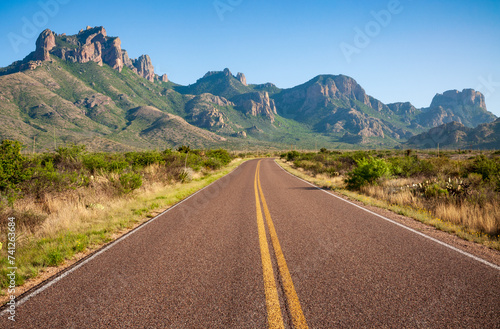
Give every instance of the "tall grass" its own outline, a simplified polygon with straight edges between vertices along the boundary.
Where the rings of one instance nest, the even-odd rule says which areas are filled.
[[[83,146],[74,145],[59,148],[56,153],[46,153],[28,157],[20,155],[20,143],[4,141],[0,150],[0,172],[5,173],[0,179],[3,183],[0,187],[0,242],[6,242],[7,222],[8,217],[15,217],[17,238],[16,248],[17,284],[21,286],[27,278],[36,277],[39,271],[46,267],[57,266],[76,255],[97,247],[113,239],[119,232],[130,228],[220,177],[237,164],[228,165],[235,157],[224,150],[193,150],[186,148],[175,150],[116,153],[88,153]],[[5,248],[0,253],[0,289],[7,285],[7,254]],[[189,170],[189,178],[180,175]]]
[[[293,165],[316,177],[326,176],[326,181],[336,180],[337,184],[332,184],[334,188],[342,189],[346,188],[383,201],[390,205],[412,208],[418,211],[423,210],[433,216],[436,220],[458,225],[465,229],[487,235],[496,240],[500,234],[500,152],[467,152],[466,158],[463,151],[455,152],[449,151],[438,156],[422,151],[381,151],[331,152],[324,149],[317,153],[288,152],[281,155],[284,160],[293,161]],[[343,180],[347,185],[342,186],[338,183]]]

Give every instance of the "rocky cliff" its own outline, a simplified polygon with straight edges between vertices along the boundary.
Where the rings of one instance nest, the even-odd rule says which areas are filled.
[[[154,69],[149,55],[142,55],[136,59],[130,59],[126,51],[121,49],[121,40],[117,37],[109,37],[104,27],[88,27],[75,35],[57,34],[48,29],[44,30],[39,36],[36,42],[36,49],[22,61],[16,62],[4,70],[0,74],[7,74],[28,69],[33,69],[40,65],[44,61],[50,61],[52,55],[71,62],[84,63],[92,61],[101,66],[105,64],[119,71],[125,66],[127,66],[139,75],[151,81],[157,79],[164,82],[168,82],[167,74],[159,76],[154,73]]]
[[[270,98],[268,92],[253,92],[240,95],[232,98],[238,109],[247,114],[247,115],[258,116],[264,116],[268,118],[273,123],[275,120],[275,116],[277,112],[274,100]]]
[[[222,129],[227,127],[223,113],[217,108],[220,107],[233,106],[235,104],[222,97],[216,96],[206,93],[193,97],[186,105],[186,111],[188,114],[188,121],[191,122],[197,126],[208,129],[212,131],[219,131]]]
[[[461,91],[453,90],[446,91],[442,94],[437,94],[433,99],[429,108],[422,109],[422,113],[417,118],[419,124],[425,127],[436,127],[445,123],[456,121],[468,127],[475,127],[480,124],[493,122],[497,117],[487,110],[484,97],[481,93],[472,89],[465,89]]]

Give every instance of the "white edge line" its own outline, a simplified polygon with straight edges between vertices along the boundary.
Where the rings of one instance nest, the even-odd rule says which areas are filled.
[[[232,171],[199,190],[180,201],[164,211],[153,218],[145,222],[139,226],[132,230],[126,233],[119,238],[109,243],[108,245],[94,253],[94,254],[77,265],[69,269],[65,272],[45,284],[28,295],[24,296],[21,300],[16,301],[16,308],[20,306],[26,302],[33,297],[37,295],[84,265],[109,249],[119,242],[130,236],[151,223],[160,217],[197,194],[214,184],[224,177],[227,177],[238,169],[244,163],[248,161],[248,160],[242,163],[232,170]],[[7,308],[0,313],[0,317],[10,310]]]
[[[435,238],[429,236],[425,234],[388,218],[376,213],[345,199],[340,197],[321,188],[309,182],[294,175],[287,171],[281,166],[280,166],[275,159],[274,163],[286,173],[297,179],[302,181],[326,193],[331,196],[350,204],[367,212],[378,217],[421,236],[450,249],[475,260],[493,268],[500,271],[500,266],[496,265],[485,260],[481,258],[457,248]]]

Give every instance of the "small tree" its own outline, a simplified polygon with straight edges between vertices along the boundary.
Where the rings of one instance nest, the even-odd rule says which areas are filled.
[[[367,158],[363,158],[357,161],[357,167],[347,174],[347,178],[345,180],[348,189],[359,190],[363,186],[371,184],[375,184],[377,180],[384,176],[388,175],[390,171],[389,165],[382,159],[374,158],[371,155]]]
[[[32,171],[25,168],[26,158],[20,154],[22,145],[17,141],[3,140],[0,146],[0,193],[7,197],[8,204],[12,204],[18,195],[20,190],[17,185],[22,182],[29,179],[32,175]]]
[[[20,153],[22,145],[17,141],[3,140],[0,146],[0,190],[4,191],[10,189],[16,189],[17,184],[30,178],[31,173],[27,170],[24,170],[24,165],[27,159]]]

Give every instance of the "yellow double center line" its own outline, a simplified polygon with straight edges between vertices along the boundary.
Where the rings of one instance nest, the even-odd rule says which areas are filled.
[[[266,233],[260,202],[262,200],[263,209],[276,258],[279,272],[285,293],[288,307],[290,311],[294,328],[308,328],[306,321],[285,260],[264,195],[262,189],[260,181],[260,166],[261,160],[259,160],[256,170],[254,184],[256,203],[257,221],[263,273],[264,284],[268,317],[268,324],[269,328],[284,328],[284,324],[276,284]]]

